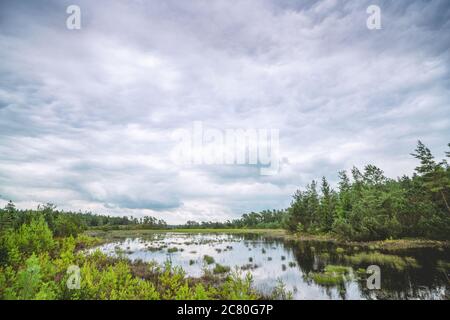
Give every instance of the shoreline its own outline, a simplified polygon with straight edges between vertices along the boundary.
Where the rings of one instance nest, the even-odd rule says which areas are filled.
[[[353,246],[364,247],[373,250],[395,250],[424,248],[450,248],[450,241],[434,240],[418,238],[409,238],[384,240],[366,241],[343,240],[331,235],[313,235],[304,233],[302,234],[292,234],[283,229],[124,229],[103,231],[103,230],[90,229],[83,233],[89,236],[99,238],[111,242],[116,239],[144,237],[150,235],[160,233],[210,234],[255,234],[295,241],[314,241],[333,242],[345,246]]]

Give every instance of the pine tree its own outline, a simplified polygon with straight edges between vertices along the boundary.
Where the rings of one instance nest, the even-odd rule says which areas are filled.
[[[420,166],[416,167],[416,170],[423,179],[425,187],[433,193],[439,194],[445,206],[450,214],[450,207],[446,195],[450,188],[450,182],[447,165],[445,161],[438,163],[434,160],[434,157],[429,149],[419,140],[417,148],[414,150],[417,152],[411,155],[420,160]]]
[[[331,188],[325,177],[322,177],[322,183],[321,187],[322,197],[320,202],[321,222],[321,226],[323,230],[327,232],[331,231],[334,220],[335,212],[335,201],[334,192]]]

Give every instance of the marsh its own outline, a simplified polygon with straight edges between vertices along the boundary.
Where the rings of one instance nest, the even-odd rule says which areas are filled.
[[[450,250],[445,247],[414,248],[390,250],[379,248],[340,244],[330,241],[295,240],[261,234],[217,233],[194,233],[158,232],[140,237],[131,237],[113,241],[90,250],[99,250],[111,256],[123,256],[131,260],[154,261],[162,265],[168,261],[173,265],[181,267],[189,277],[202,277],[207,271],[224,277],[231,270],[238,270],[243,273],[251,272],[254,286],[260,293],[268,295],[281,286],[295,299],[449,299]],[[369,290],[366,283],[367,277],[366,268],[373,264],[381,266],[381,290]]]

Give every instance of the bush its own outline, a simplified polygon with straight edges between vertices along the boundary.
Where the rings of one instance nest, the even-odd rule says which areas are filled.
[[[55,247],[55,243],[53,239],[52,233],[42,216],[38,216],[32,220],[29,224],[24,224],[16,231],[10,230],[1,238],[1,244],[3,255],[3,263],[17,264],[34,253],[38,254],[42,252],[50,252]]]

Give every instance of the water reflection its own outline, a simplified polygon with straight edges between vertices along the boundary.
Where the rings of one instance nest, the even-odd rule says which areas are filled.
[[[292,292],[294,299],[448,299],[450,255],[449,250],[430,248],[385,252],[381,250],[369,250],[359,247],[343,246],[330,242],[285,240],[278,238],[272,238],[255,234],[199,234],[157,233],[145,238],[132,238],[103,245],[98,249],[110,255],[124,254],[130,259],[163,263],[169,260],[176,266],[181,266],[189,276],[200,277],[206,269],[213,270],[217,264],[236,268],[252,273],[255,287],[264,293],[270,294],[280,279],[285,285]],[[378,264],[381,269],[381,290],[367,290],[365,269],[372,264]],[[211,257],[212,261],[205,261],[204,255]]]

